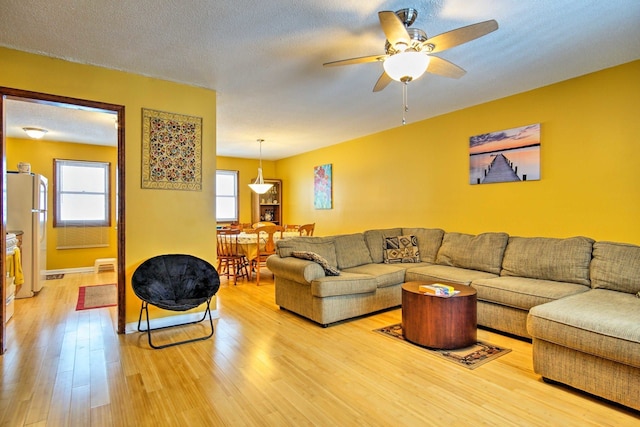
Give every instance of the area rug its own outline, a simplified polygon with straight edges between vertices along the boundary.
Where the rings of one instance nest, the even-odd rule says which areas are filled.
[[[83,286],[79,288],[78,299],[76,307],[76,311],[105,307],[116,306],[117,304],[117,289],[116,284],[109,284],[105,285]]]
[[[60,279],[64,278],[64,274],[48,274],[50,275],[46,275],[46,280],[53,280]]]
[[[432,354],[470,369],[474,369],[511,351],[510,349],[503,348],[484,342],[479,341],[475,344],[469,347],[453,350],[443,350],[431,349],[417,345],[405,340],[402,330],[401,324],[395,324],[383,328],[375,329],[374,331],[422,349]]]

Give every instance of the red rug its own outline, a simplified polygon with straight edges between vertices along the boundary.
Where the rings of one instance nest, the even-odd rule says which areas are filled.
[[[76,307],[76,311],[98,308],[116,306],[117,304],[117,288],[116,284],[107,284],[103,285],[83,286],[79,288],[78,299]]]

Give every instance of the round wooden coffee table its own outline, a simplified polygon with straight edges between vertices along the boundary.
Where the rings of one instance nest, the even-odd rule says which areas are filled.
[[[467,347],[477,342],[477,313],[476,290],[468,286],[439,281],[425,281],[423,282],[407,282],[402,285],[402,326],[405,339],[413,343],[427,347],[443,349],[453,349]],[[439,283],[449,285],[460,291],[457,295],[450,297],[440,297],[419,292],[419,285]]]

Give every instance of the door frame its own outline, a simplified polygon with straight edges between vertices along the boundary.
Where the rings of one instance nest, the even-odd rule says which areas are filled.
[[[117,236],[117,333],[122,335],[125,331],[126,296],[125,283],[125,168],[125,107],[120,105],[24,90],[4,87],[0,87],[0,133],[2,156],[2,179],[0,179],[0,191],[3,195],[0,199],[1,232],[2,236],[6,236],[6,198],[5,193],[6,177],[6,108],[5,99],[16,99],[57,106],[61,104],[74,105],[89,109],[113,112],[117,113],[117,156],[116,175],[118,191],[116,197],[117,209],[116,218]],[[6,314],[6,256],[2,255],[0,259],[2,277],[1,281],[0,324],[0,354],[4,354],[7,347],[5,322]],[[6,238],[0,238],[0,254],[6,254]]]

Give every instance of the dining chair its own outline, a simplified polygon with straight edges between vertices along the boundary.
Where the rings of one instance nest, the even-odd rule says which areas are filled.
[[[299,226],[298,230],[300,234],[300,236],[305,236],[303,235],[309,236],[313,236],[314,231],[315,227],[315,223],[310,223],[312,224],[306,224]]]
[[[238,229],[219,229],[217,232],[217,250],[218,260],[217,269],[221,275],[226,275],[227,279],[233,278],[234,286],[237,282],[238,277],[245,277],[250,280],[248,268],[249,263],[245,255],[239,251],[238,235],[242,232]]]
[[[277,225],[258,227],[253,231],[257,236],[257,250],[256,257],[251,262],[251,270],[256,272],[256,276],[257,286],[259,286],[260,276],[260,270],[262,266],[266,267],[266,261],[268,257],[276,253],[274,236],[276,233],[280,233],[280,240],[283,237],[284,227]],[[261,244],[264,238],[264,246]]]
[[[284,226],[285,232],[291,232],[289,231],[295,232],[299,230],[300,225],[296,224],[287,224]]]

